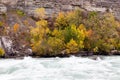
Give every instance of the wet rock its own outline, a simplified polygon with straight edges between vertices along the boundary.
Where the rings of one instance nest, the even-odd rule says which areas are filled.
[[[92,56],[87,57],[93,60],[103,60],[104,58],[105,57],[101,56],[94,55]]]
[[[76,57],[79,57],[84,56],[82,57],[87,56],[93,56],[95,54],[92,52],[84,51],[80,51],[72,55],[78,56]]]
[[[29,48],[25,50],[25,53],[29,55],[27,56],[32,56],[33,54],[32,49]]]
[[[90,56],[92,57],[87,57],[94,60],[97,60],[98,56]]]
[[[113,50],[108,54],[113,55],[120,55],[120,51],[116,50]]]

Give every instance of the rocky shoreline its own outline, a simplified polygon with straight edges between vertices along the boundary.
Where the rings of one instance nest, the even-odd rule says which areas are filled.
[[[104,52],[96,52],[98,53],[87,51],[80,51],[76,53],[66,54],[63,53],[55,55],[51,55],[47,54],[45,55],[37,56],[33,53],[31,48],[23,46],[17,46],[16,44],[15,48],[13,47],[14,45],[12,41],[11,39],[10,41],[10,38],[5,36],[1,36],[3,37],[0,37],[0,47],[2,47],[5,51],[5,55],[0,58],[5,58],[5,59],[9,58],[22,59],[25,57],[30,56],[36,58],[47,58],[58,57],[62,58],[67,57],[73,56],[71,55],[78,57],[84,57],[99,56],[111,56],[120,55],[120,51],[114,50],[112,50],[112,51],[108,53]]]
[[[24,57],[28,57],[37,58],[54,58],[58,57],[61,58],[65,58],[73,56],[78,57],[88,57],[94,60],[98,59],[96,58],[100,56],[120,56],[120,52],[116,52],[112,53],[114,52],[110,53],[112,52],[108,53],[99,53],[97,54],[92,52],[82,51],[77,53],[71,54],[61,54],[50,56],[52,55],[46,55],[38,56],[34,55],[34,54],[33,52],[30,56],[29,53],[24,55],[20,55],[18,54],[14,55],[10,55],[6,54],[5,55],[0,57],[0,58],[5,59],[24,59]],[[103,57],[99,57],[101,58]]]

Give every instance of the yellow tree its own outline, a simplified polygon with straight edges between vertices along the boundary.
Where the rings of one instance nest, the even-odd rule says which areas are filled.
[[[78,35],[77,36],[78,40],[77,41],[80,49],[84,48],[84,42],[86,35],[86,31],[87,33],[85,26],[83,24],[79,24],[81,25],[77,28],[77,31]]]
[[[13,28],[14,32],[18,32],[19,28],[19,24],[17,23],[15,24],[14,24]]]
[[[5,55],[5,52],[3,48],[0,48],[0,57]]]
[[[37,8],[35,11],[35,17],[41,19],[43,19],[47,16],[45,15],[46,13],[44,8]]]
[[[75,40],[71,39],[70,42],[69,41],[66,45],[66,52],[69,53],[75,53],[79,51],[79,49],[78,45]]]
[[[55,26],[60,29],[63,29],[68,26],[67,19],[65,13],[61,12],[60,12],[57,17],[55,22]]]
[[[61,53],[65,48],[65,44],[63,40],[56,37],[49,37],[47,42],[49,47],[49,51],[50,55],[56,55]]]
[[[37,22],[36,23],[36,27],[35,28],[31,28],[31,43],[33,44],[31,44],[33,52],[35,52],[37,56],[38,55],[43,55],[47,53],[47,40],[46,42],[47,35],[49,32],[48,24],[46,20],[41,20]]]

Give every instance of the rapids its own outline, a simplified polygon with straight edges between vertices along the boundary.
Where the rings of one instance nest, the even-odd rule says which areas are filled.
[[[104,57],[102,61],[98,56],[98,58],[97,60],[93,60],[89,58],[76,57],[64,58],[36,58],[26,57],[22,60],[8,59],[0,59],[0,80],[120,80],[120,56],[114,56],[108,57],[102,56]]]

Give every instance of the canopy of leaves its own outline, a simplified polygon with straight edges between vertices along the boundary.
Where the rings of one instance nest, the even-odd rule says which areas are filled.
[[[79,10],[74,11],[68,12],[66,13],[60,12],[56,18],[54,24],[55,28],[51,30],[48,28],[50,27],[47,22],[47,21],[41,18],[41,20],[36,23],[36,27],[31,29],[31,33],[32,39],[31,37],[32,48],[35,53],[39,53],[40,55],[44,54],[55,55],[59,54],[63,51],[67,52],[66,53],[66,54],[71,53],[76,53],[82,50],[84,50],[96,52],[110,52],[110,51],[115,49],[118,50],[120,49],[120,33],[118,30],[119,27],[120,29],[120,25],[118,21],[117,22],[112,14],[113,13],[108,13],[102,14],[102,15],[96,12],[90,12],[86,13]],[[44,14],[44,11],[43,9],[42,11],[43,13],[40,14]]]

